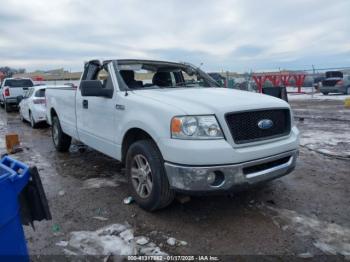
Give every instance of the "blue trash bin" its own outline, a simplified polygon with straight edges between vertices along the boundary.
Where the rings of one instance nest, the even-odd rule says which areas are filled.
[[[29,181],[30,173],[28,166],[7,156],[6,156],[0,160],[0,257],[11,256],[20,256],[21,260],[29,260],[24,233],[19,212],[20,206],[18,200],[18,196],[19,194]]]

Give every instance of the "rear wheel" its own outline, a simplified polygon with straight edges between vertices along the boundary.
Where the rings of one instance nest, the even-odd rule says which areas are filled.
[[[164,167],[164,161],[158,149],[152,140],[140,140],[131,145],[127,153],[126,162],[126,168],[131,194],[140,207],[148,211],[152,211],[166,207],[173,201],[175,194],[173,190],[170,187]]]
[[[30,124],[32,128],[36,128],[37,127],[37,123],[36,123],[34,118],[31,112],[29,110],[29,114]]]
[[[328,92],[322,92],[323,95],[328,95]]]
[[[57,151],[62,152],[64,152],[68,151],[71,143],[71,137],[64,133],[61,128],[59,120],[57,116],[54,116],[52,120],[52,136],[53,142]]]

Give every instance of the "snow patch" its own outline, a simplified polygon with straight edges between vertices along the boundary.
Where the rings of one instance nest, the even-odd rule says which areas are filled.
[[[167,244],[171,246],[175,246],[176,244],[176,239],[171,237],[172,238],[168,238],[167,240]]]
[[[334,223],[330,223],[313,218],[308,217],[304,215],[298,213],[292,210],[284,209],[280,209],[270,206],[266,206],[268,210],[272,211],[272,212],[277,215],[273,216],[274,220],[279,219],[283,223],[288,224],[289,228],[296,230],[300,236],[311,236],[313,240],[313,245],[322,251],[328,254],[350,256],[350,229],[339,225]]]
[[[149,239],[145,237],[142,236],[140,237],[135,238],[137,244],[140,245],[144,245],[148,243],[149,243]]]
[[[91,218],[102,221],[107,221],[108,219],[108,218],[100,216],[95,216]]]
[[[178,240],[172,237],[169,237],[166,242],[167,242],[168,245],[173,246],[177,245],[178,246],[186,246],[187,244],[187,242],[182,240]]]
[[[119,183],[113,179],[107,178],[90,178],[92,179],[88,179],[83,182],[83,189],[91,189],[98,188],[111,187],[115,187],[119,186]]]
[[[300,141],[300,145],[314,151],[328,155],[340,157],[350,157],[350,136],[343,133],[338,133],[330,131],[324,131],[319,130],[315,131],[305,131],[301,133]]]
[[[66,247],[68,244],[68,242],[66,241],[60,241],[56,243],[56,246]]]
[[[134,237],[133,231],[129,225],[116,224],[112,224],[94,231],[79,231],[71,232],[67,248],[63,251],[67,254],[72,255],[104,255],[102,256],[117,255],[167,255],[167,253],[163,252],[155,243],[150,243],[148,238],[142,236]]]
[[[324,95],[320,93],[310,94],[312,93],[300,94],[294,94],[288,93],[288,100],[292,101],[295,100],[334,100],[343,101],[347,98],[350,98],[350,95],[340,95],[336,94]]]

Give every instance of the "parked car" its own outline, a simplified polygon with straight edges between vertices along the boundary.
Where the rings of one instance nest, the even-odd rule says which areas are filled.
[[[46,105],[45,96],[46,86],[35,86],[30,88],[25,94],[19,105],[20,110],[20,118],[24,121],[28,121],[32,127],[32,128],[36,128],[38,123],[41,122],[46,121]]]
[[[345,75],[340,71],[330,71],[326,72],[326,79],[322,81],[322,85],[320,87],[320,92],[326,95],[330,93],[341,93],[350,95],[350,75]]]
[[[5,107],[6,112],[10,112],[12,108],[16,108],[17,110],[20,101],[24,94],[29,88],[34,86],[33,82],[31,79],[27,78],[5,78],[2,83],[0,90],[1,94],[0,95],[0,102],[1,106]]]
[[[58,151],[67,151],[73,138],[125,164],[131,194],[140,207],[150,211],[162,208],[170,204],[174,198],[176,192],[189,194],[208,193],[225,193],[268,181],[290,173],[295,167],[298,153],[299,139],[299,131],[295,125],[289,104],[280,99],[262,94],[247,92],[219,87],[216,81],[200,69],[189,64],[146,60],[111,60],[100,63],[96,59],[85,64],[79,88],[46,88],[47,106],[47,119],[52,128],[52,137],[54,145]],[[184,81],[184,74],[197,79],[190,84]],[[148,76],[152,80],[144,79]]]

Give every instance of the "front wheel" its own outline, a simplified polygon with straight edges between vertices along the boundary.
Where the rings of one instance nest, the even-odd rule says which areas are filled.
[[[52,120],[52,137],[54,145],[57,151],[61,152],[65,152],[68,151],[71,143],[71,137],[64,133],[61,128],[59,120],[57,116],[54,116]]]
[[[133,197],[140,207],[148,211],[152,211],[166,207],[173,201],[175,194],[173,190],[170,187],[164,167],[164,161],[158,149],[152,140],[140,140],[131,145],[127,153],[126,160],[126,171],[128,178],[129,185],[132,197]]]

